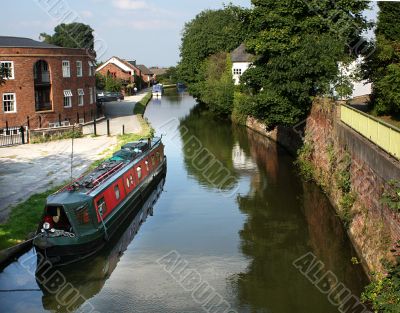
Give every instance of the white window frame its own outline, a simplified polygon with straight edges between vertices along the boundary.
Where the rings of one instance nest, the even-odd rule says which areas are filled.
[[[89,87],[89,92],[90,100],[90,104],[93,104],[94,100],[93,91],[93,87]]]
[[[84,90],[82,89],[77,89],[78,99],[78,106],[83,106],[84,104]]]
[[[83,77],[83,66],[82,61],[76,61],[76,67],[77,73],[77,77]]]
[[[90,61],[88,61],[89,71],[88,76],[91,77],[93,76],[94,72],[95,65],[94,62]]]
[[[17,111],[16,94],[14,93],[3,93],[2,96],[2,106],[3,112],[7,114],[12,113],[16,113]],[[5,101],[13,101],[13,111],[6,111],[5,108]],[[4,98],[5,96],[9,96],[11,95],[13,96],[13,100],[5,100]]]
[[[15,79],[14,72],[14,61],[0,61],[0,66],[4,65],[5,64],[11,64],[10,68],[11,66],[10,76],[6,77],[2,77],[6,80],[11,80]]]
[[[73,95],[71,90],[64,90],[63,107],[66,108],[72,108],[72,99]],[[70,99],[68,100],[69,104],[68,106],[64,105],[66,104],[66,99]]]
[[[64,78],[67,78],[71,77],[71,74],[70,61],[66,60],[63,60],[62,63],[62,74]]]

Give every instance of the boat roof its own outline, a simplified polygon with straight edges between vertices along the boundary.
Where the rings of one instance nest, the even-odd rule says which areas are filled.
[[[154,138],[150,140],[150,146],[147,139],[142,139],[138,141],[128,143],[122,146],[121,149],[114,153],[112,157],[106,160],[93,170],[64,187],[55,194],[48,198],[48,202],[57,203],[64,203],[63,199],[73,203],[83,201],[87,199],[87,195],[102,185],[106,185],[105,183],[116,174],[123,170],[124,167],[130,163],[140,158],[160,142],[161,138]],[[81,199],[79,195],[85,196]]]

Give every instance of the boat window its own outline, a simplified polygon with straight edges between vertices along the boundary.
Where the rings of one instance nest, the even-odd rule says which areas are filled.
[[[126,184],[129,189],[130,187],[130,182],[129,178],[126,178]]]
[[[158,151],[157,154],[157,158],[161,161],[160,153]]]
[[[119,187],[117,184],[114,188],[115,194],[116,199],[119,200],[120,198],[120,192]]]
[[[133,186],[134,184],[134,182],[132,174],[131,174],[129,178],[130,180],[131,185]]]
[[[141,167],[138,167],[137,170],[138,179],[140,179],[142,175]]]
[[[151,157],[152,164],[154,167],[155,163],[155,158],[153,154]]]
[[[97,205],[98,211],[100,215],[104,215],[106,213],[107,209],[107,207],[103,196],[102,198],[97,201]]]
[[[83,205],[75,210],[77,220],[79,223],[80,224],[88,224],[90,220],[89,214],[88,211],[88,207],[87,205]]]
[[[149,165],[148,161],[145,161],[145,163],[147,171],[149,171],[149,166],[148,163]]]

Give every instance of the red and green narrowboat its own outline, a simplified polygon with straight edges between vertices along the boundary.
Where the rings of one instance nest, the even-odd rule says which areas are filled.
[[[37,252],[41,254],[53,264],[70,263],[92,255],[103,247],[117,231],[128,215],[137,207],[143,203],[143,199],[160,177],[166,173],[166,158],[164,154],[164,147],[160,137],[126,144],[110,158],[102,163],[92,171],[84,175],[47,198],[43,216],[38,228],[38,233],[33,242]]]

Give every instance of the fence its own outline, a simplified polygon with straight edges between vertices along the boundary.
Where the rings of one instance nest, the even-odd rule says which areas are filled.
[[[0,146],[8,146],[21,144],[25,144],[27,141],[27,127],[19,126],[15,127],[8,127],[0,129]]]
[[[341,105],[341,121],[343,122],[384,150],[398,159],[400,159],[400,129],[384,122],[352,107],[347,105]]]

